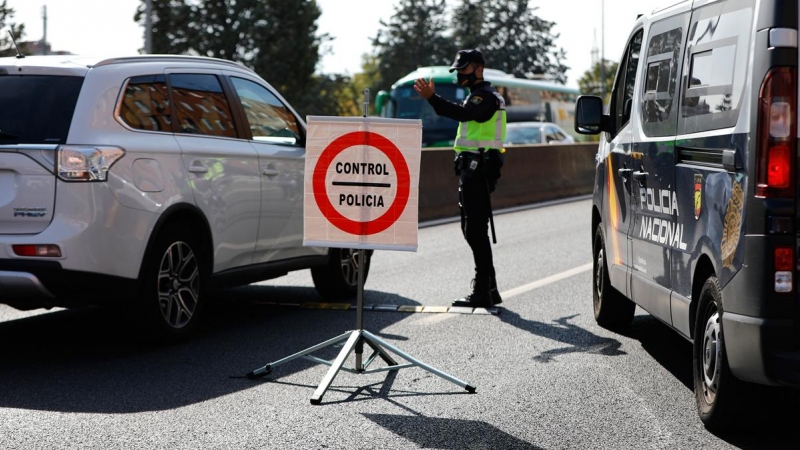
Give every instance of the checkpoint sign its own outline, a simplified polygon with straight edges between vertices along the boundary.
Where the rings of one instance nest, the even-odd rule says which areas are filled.
[[[421,121],[415,120],[344,117],[307,116],[308,127],[304,179],[304,245],[334,247],[415,251],[417,247],[419,168],[421,152]]]

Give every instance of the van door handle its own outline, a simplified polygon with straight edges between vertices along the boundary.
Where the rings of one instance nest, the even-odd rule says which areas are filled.
[[[262,174],[266,176],[274,176],[279,174],[280,172],[281,171],[271,168],[267,168],[262,171]]]
[[[632,175],[633,179],[640,182],[646,181],[647,178],[649,174],[647,172],[641,171],[634,171]]]
[[[622,169],[618,169],[618,175],[623,178],[627,179],[632,171],[632,169],[626,168],[620,168]]]
[[[202,173],[206,173],[208,172],[208,168],[204,166],[200,165],[193,165],[188,168],[189,172],[201,174]]]

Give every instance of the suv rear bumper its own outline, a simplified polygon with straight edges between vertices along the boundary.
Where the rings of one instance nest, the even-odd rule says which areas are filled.
[[[58,261],[41,261],[0,259],[0,302],[24,310],[40,308],[80,306],[94,304],[105,304],[133,299],[137,290],[139,280],[100,274],[63,269]]]
[[[798,349],[794,344],[796,338],[794,321],[790,319],[766,319],[747,316],[726,312],[722,318],[727,357],[732,372],[738,379],[762,384],[800,387],[800,350],[777,350],[781,348]]]

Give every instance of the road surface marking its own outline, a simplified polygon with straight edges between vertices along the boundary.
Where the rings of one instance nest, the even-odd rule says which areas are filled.
[[[587,264],[556,274],[547,277],[509,290],[505,291],[500,294],[503,299],[509,298],[517,295],[531,291],[536,289],[562,280],[587,271],[591,270],[593,266],[593,263],[587,263]]]

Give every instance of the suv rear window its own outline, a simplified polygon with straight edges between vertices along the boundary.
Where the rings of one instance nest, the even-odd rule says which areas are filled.
[[[0,75],[0,145],[9,144],[61,144],[66,142],[76,103],[84,78],[71,76],[36,76]]]

